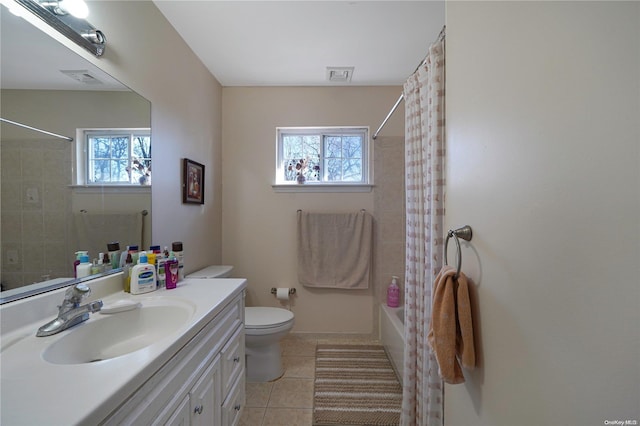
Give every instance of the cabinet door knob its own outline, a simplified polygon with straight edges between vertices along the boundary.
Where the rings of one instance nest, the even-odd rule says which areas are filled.
[[[241,406],[242,405],[238,404],[234,406],[234,408],[236,411],[240,411],[241,407]]]
[[[194,413],[199,414],[199,415],[202,414],[204,408],[203,405],[199,405],[194,408]]]
[[[241,357],[237,356],[233,358],[233,362],[240,362],[240,358]]]

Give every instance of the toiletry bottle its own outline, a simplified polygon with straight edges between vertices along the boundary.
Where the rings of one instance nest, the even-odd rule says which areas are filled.
[[[155,267],[149,264],[147,255],[145,251],[139,252],[139,263],[131,268],[131,275],[130,290],[131,294],[141,294],[150,292],[156,290],[156,280]]]
[[[128,252],[131,253],[133,262],[133,265],[137,265],[138,264],[139,256],[139,250],[137,245],[132,245],[130,246],[129,247]]]
[[[156,266],[157,260],[157,254],[152,252],[147,252],[147,258],[148,264],[152,266],[155,272],[155,282],[154,284],[157,290],[158,287],[157,280],[157,264]]]
[[[400,290],[397,283],[398,277],[396,276],[392,276],[392,281],[388,287],[387,294],[387,305],[390,307],[399,307],[400,294]]]
[[[105,272],[112,270],[111,257],[110,259],[109,253],[103,253],[102,256],[102,271]]]
[[[157,256],[156,258],[156,253],[148,252],[146,254],[148,263],[154,266],[155,269],[155,267]]]
[[[178,276],[178,281],[182,281],[184,278],[184,259],[183,246],[182,242],[172,242],[172,251],[178,261],[179,265]]]
[[[123,276],[122,274],[123,280],[123,290],[126,292],[130,292],[130,271],[133,264],[131,253],[127,253],[126,256],[124,265],[122,268]]]
[[[166,286],[165,262],[168,260],[162,253],[156,254],[156,271],[157,287],[162,288]]]
[[[101,273],[101,269],[102,253],[100,253],[98,258],[93,259],[93,261],[90,274],[93,275]]]
[[[77,273],[77,267],[80,263],[80,259],[82,255],[88,255],[88,251],[77,251],[75,252],[76,258],[73,265],[74,271],[74,278],[78,278]]]
[[[80,257],[80,262],[78,265],[76,270],[77,274],[77,278],[82,278],[90,275],[91,273],[92,264],[89,260],[89,256],[86,254],[82,254]]]
[[[119,266],[117,267],[123,268],[125,265],[127,256],[129,252],[129,246],[126,246],[126,248],[120,255],[119,263],[118,264]]]
[[[175,255],[172,251],[168,259],[166,260],[165,265],[165,277],[166,285],[165,283],[167,289],[175,289],[179,280],[179,263],[175,256]]]
[[[111,242],[107,244],[108,253],[112,270],[120,267],[119,260],[120,262],[120,246],[118,241],[114,241],[116,242]]]

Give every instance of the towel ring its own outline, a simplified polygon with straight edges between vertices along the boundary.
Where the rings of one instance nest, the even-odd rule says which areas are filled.
[[[461,249],[459,241],[459,237],[469,242],[472,238],[472,230],[470,226],[467,225],[462,227],[455,230],[449,230],[445,241],[444,254],[444,261],[445,265],[448,265],[447,254],[448,243],[450,238],[454,238],[457,248],[457,262],[456,273],[454,277],[456,279],[458,278],[461,271],[462,258],[461,257]]]

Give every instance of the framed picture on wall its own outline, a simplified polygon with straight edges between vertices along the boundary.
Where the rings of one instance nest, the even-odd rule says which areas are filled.
[[[183,203],[196,204],[204,204],[204,179],[205,167],[204,165],[185,158],[183,161]]]

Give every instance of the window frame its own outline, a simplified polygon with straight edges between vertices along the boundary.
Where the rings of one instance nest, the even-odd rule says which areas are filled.
[[[369,192],[373,186],[372,173],[372,154],[373,146],[370,136],[370,130],[368,126],[310,126],[308,127],[276,127],[276,153],[275,182],[272,186],[276,191],[317,192]],[[288,134],[305,135],[319,135],[323,145],[325,136],[356,134],[362,135],[363,144],[362,153],[362,181],[306,181],[303,185],[293,181],[285,181],[284,176],[285,160],[284,156],[283,137]],[[319,161],[324,164],[322,155]],[[324,169],[320,171],[324,176]]]
[[[90,160],[90,153],[88,147],[90,135],[104,135],[108,136],[118,134],[127,134],[132,138],[136,136],[143,135],[147,136],[151,139],[151,128],[76,128],[75,159],[75,169],[73,186],[79,186],[91,188],[104,187],[131,188],[148,187],[152,185],[143,185],[133,182],[91,182],[88,175],[90,168],[89,164]],[[129,149],[129,155],[132,156],[132,146],[130,142]]]

